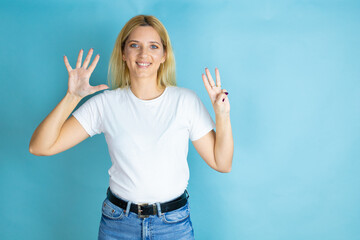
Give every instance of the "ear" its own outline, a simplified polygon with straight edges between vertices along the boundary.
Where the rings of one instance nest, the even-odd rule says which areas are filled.
[[[167,55],[166,51],[164,51],[164,54],[162,58],[161,63],[164,63],[166,59]]]
[[[122,58],[123,59],[121,60],[126,61],[125,55],[123,53]]]

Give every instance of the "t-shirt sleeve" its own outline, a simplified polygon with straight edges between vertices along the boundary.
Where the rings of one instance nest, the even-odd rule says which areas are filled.
[[[216,126],[209,113],[199,97],[197,95],[194,91],[191,98],[193,98],[191,102],[189,107],[190,111],[190,129],[189,136],[191,141],[194,141],[199,139],[205,135],[210,131],[216,127]]]
[[[91,137],[97,134],[99,134],[103,132],[103,126],[102,122],[103,116],[102,118],[103,113],[102,94],[99,94],[92,97],[85,102],[76,110],[71,114],[80,122],[80,123],[85,130],[90,136]]]

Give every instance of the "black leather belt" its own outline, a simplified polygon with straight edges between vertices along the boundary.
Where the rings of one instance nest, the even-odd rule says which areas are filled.
[[[151,215],[156,215],[157,213],[157,206],[155,203],[151,204],[137,204],[131,203],[130,210],[132,212],[138,214],[139,218],[146,218],[150,216]],[[183,194],[177,198],[173,200],[168,202],[160,203],[161,212],[167,212],[175,210],[180,208],[186,204],[189,196],[186,189]],[[111,192],[110,187],[107,190],[107,196],[110,202],[111,202],[119,207],[123,209],[127,208],[127,202],[117,197]]]

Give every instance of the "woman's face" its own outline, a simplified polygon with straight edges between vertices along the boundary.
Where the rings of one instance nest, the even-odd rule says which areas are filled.
[[[152,78],[156,79],[157,75],[157,71],[161,63],[165,61],[166,57],[160,36],[154,28],[149,26],[139,26],[134,29],[130,34],[125,44],[123,54],[123,59],[126,63],[129,69],[130,73],[130,78]]]

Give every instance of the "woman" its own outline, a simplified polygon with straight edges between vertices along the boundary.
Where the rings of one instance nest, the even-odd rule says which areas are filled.
[[[93,97],[72,113],[74,109],[83,97],[98,91],[108,89],[107,85],[89,86],[89,79],[99,60],[99,53],[89,67],[93,49],[89,51],[81,67],[83,50],[80,50],[75,69],[71,67],[65,55],[64,62],[69,73],[68,90],[64,98],[36,129],[30,142],[29,151],[36,155],[53,155],[69,149],[90,136],[103,132],[108,143],[112,166],[109,170],[110,179],[106,197],[103,203],[99,232],[99,239],[144,239],[148,237],[155,239],[194,239],[194,233],[190,217],[190,211],[187,190],[189,171],[187,163],[188,143],[189,137],[200,155],[210,167],[220,172],[227,172],[231,170],[233,151],[233,140],[229,114],[230,108],[226,90],[221,89],[219,72],[216,68],[216,86],[207,68],[206,75],[202,74],[202,78],[214,108],[216,119],[216,125],[199,98],[192,90],[177,87],[175,79],[175,61],[167,31],[158,19],[152,16],[138,15],[125,24],[118,37],[110,61],[109,70],[112,88]]]

